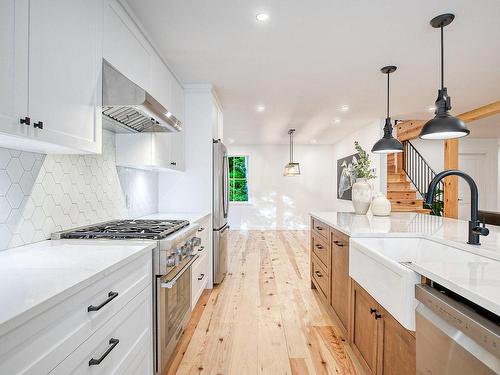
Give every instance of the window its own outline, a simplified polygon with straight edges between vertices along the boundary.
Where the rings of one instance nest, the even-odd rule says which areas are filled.
[[[232,202],[248,202],[248,157],[244,156],[231,156],[227,159],[229,159],[229,200]]]

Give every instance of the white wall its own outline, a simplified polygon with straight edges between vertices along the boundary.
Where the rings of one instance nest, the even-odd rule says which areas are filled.
[[[309,227],[309,218],[308,213],[312,211],[333,210],[335,182],[333,151],[332,145],[296,145],[294,149],[294,160],[300,162],[301,176],[287,177],[283,176],[284,165],[289,161],[289,145],[228,145],[229,156],[248,156],[249,189],[250,203],[231,203],[229,209],[229,222],[232,229],[303,229]]]
[[[381,119],[368,125],[352,133],[333,145],[333,173],[336,180],[337,172],[337,160],[344,157],[352,154],[356,152],[354,148],[354,140],[358,141],[363,149],[369,153],[372,167],[375,168],[375,173],[378,177],[370,181],[374,192],[381,192],[385,194],[387,189],[386,176],[387,167],[385,155],[377,154],[373,154],[368,151],[370,151],[373,146],[380,138],[383,134],[382,130],[384,122]],[[352,201],[337,199],[337,189],[335,185],[332,195],[333,199],[333,208],[337,211],[353,211]]]

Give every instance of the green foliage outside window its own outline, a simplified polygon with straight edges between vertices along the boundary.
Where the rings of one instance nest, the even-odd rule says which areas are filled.
[[[247,157],[243,156],[234,156],[229,158],[229,200],[235,202],[248,202],[248,183],[247,176],[248,178],[247,163]]]

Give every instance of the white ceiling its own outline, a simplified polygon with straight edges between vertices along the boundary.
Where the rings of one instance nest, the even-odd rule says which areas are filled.
[[[470,129],[470,133],[469,137],[474,138],[500,138],[500,114],[498,114],[493,116],[474,121],[467,124],[468,128]]]
[[[214,83],[224,109],[224,137],[226,141],[242,144],[265,143],[284,143],[288,142],[287,129],[294,126],[297,130],[296,139],[299,143],[333,143],[352,130],[385,117],[385,76],[378,71],[383,65],[394,64],[399,68],[391,77],[391,110],[393,119],[423,119],[431,116],[427,109],[435,100],[439,83],[439,31],[429,26],[429,20],[439,14],[452,11],[457,17],[445,30],[446,85],[452,98],[453,113],[457,114],[500,99],[500,1],[496,0],[390,0],[367,1],[353,0],[126,0],[155,41],[160,51],[183,83]],[[255,14],[262,11],[269,12],[271,19],[261,25],[255,21]],[[343,114],[337,109],[344,104],[351,106],[349,112]],[[257,114],[254,106],[264,104],[267,111]],[[333,118],[341,118],[340,124],[333,124]]]

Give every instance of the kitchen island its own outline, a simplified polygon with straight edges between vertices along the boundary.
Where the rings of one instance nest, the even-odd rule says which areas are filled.
[[[500,313],[500,227],[488,226],[491,235],[481,238],[482,246],[467,245],[468,223],[463,221],[415,213],[393,213],[387,217],[377,217],[369,215],[359,215],[349,212],[312,212],[311,217],[311,283],[345,333],[353,350],[368,373],[381,374],[396,370],[400,373],[414,373],[416,365],[416,311],[418,304],[415,293],[416,284],[438,285],[497,317]]]

